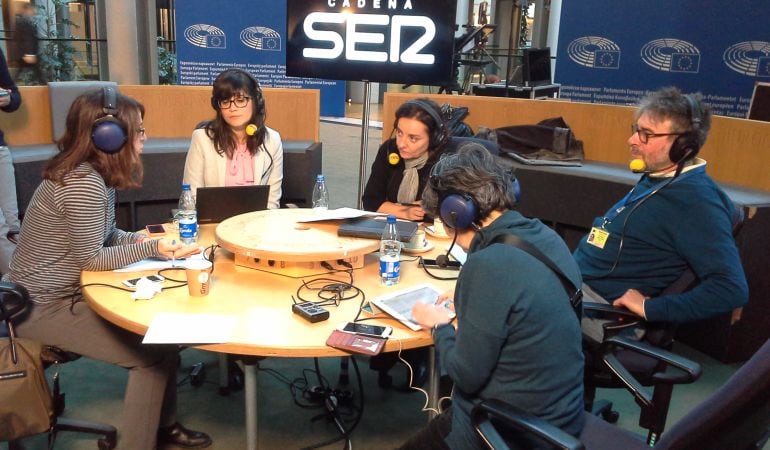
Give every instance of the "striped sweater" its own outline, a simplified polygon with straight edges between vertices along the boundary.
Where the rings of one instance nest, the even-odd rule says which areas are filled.
[[[66,175],[61,183],[45,180],[37,188],[26,211],[21,229],[18,246],[11,264],[10,280],[26,286],[34,303],[45,304],[63,300],[79,299],[80,272],[84,270],[93,271],[112,270],[157,254],[157,240],[147,240],[140,243],[141,235],[120,230],[115,227],[115,189],[107,187],[102,177],[88,163],[83,163]]]

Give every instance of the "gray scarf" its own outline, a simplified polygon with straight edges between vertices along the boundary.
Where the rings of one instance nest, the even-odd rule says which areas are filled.
[[[403,178],[399,187],[397,197],[398,203],[413,203],[417,197],[419,185],[419,179],[418,170],[424,167],[429,157],[429,152],[425,152],[422,156],[408,160],[404,160],[405,164],[405,168],[403,172]]]

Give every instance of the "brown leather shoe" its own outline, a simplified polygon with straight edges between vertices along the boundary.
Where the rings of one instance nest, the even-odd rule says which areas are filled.
[[[181,448],[194,449],[205,448],[210,446],[212,442],[211,438],[205,433],[188,429],[177,422],[171,426],[158,429],[157,442],[159,448],[163,448],[167,446],[173,446]]]

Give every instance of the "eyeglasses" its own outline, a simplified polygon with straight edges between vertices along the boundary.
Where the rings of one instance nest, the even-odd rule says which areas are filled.
[[[648,143],[649,138],[653,137],[674,136],[679,136],[685,134],[681,132],[673,133],[653,133],[639,128],[638,124],[632,124],[631,127],[632,132],[637,134],[641,143],[646,144]]]
[[[218,104],[220,109],[226,109],[230,108],[233,103],[237,108],[241,108],[245,107],[248,103],[251,97],[245,96],[240,97],[236,97],[231,99],[218,100]]]

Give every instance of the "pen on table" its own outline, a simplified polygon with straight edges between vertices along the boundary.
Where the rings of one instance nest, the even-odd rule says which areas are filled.
[[[175,250],[172,250],[172,267],[175,267]],[[172,246],[176,245],[176,241],[174,240],[172,240],[171,244]]]

